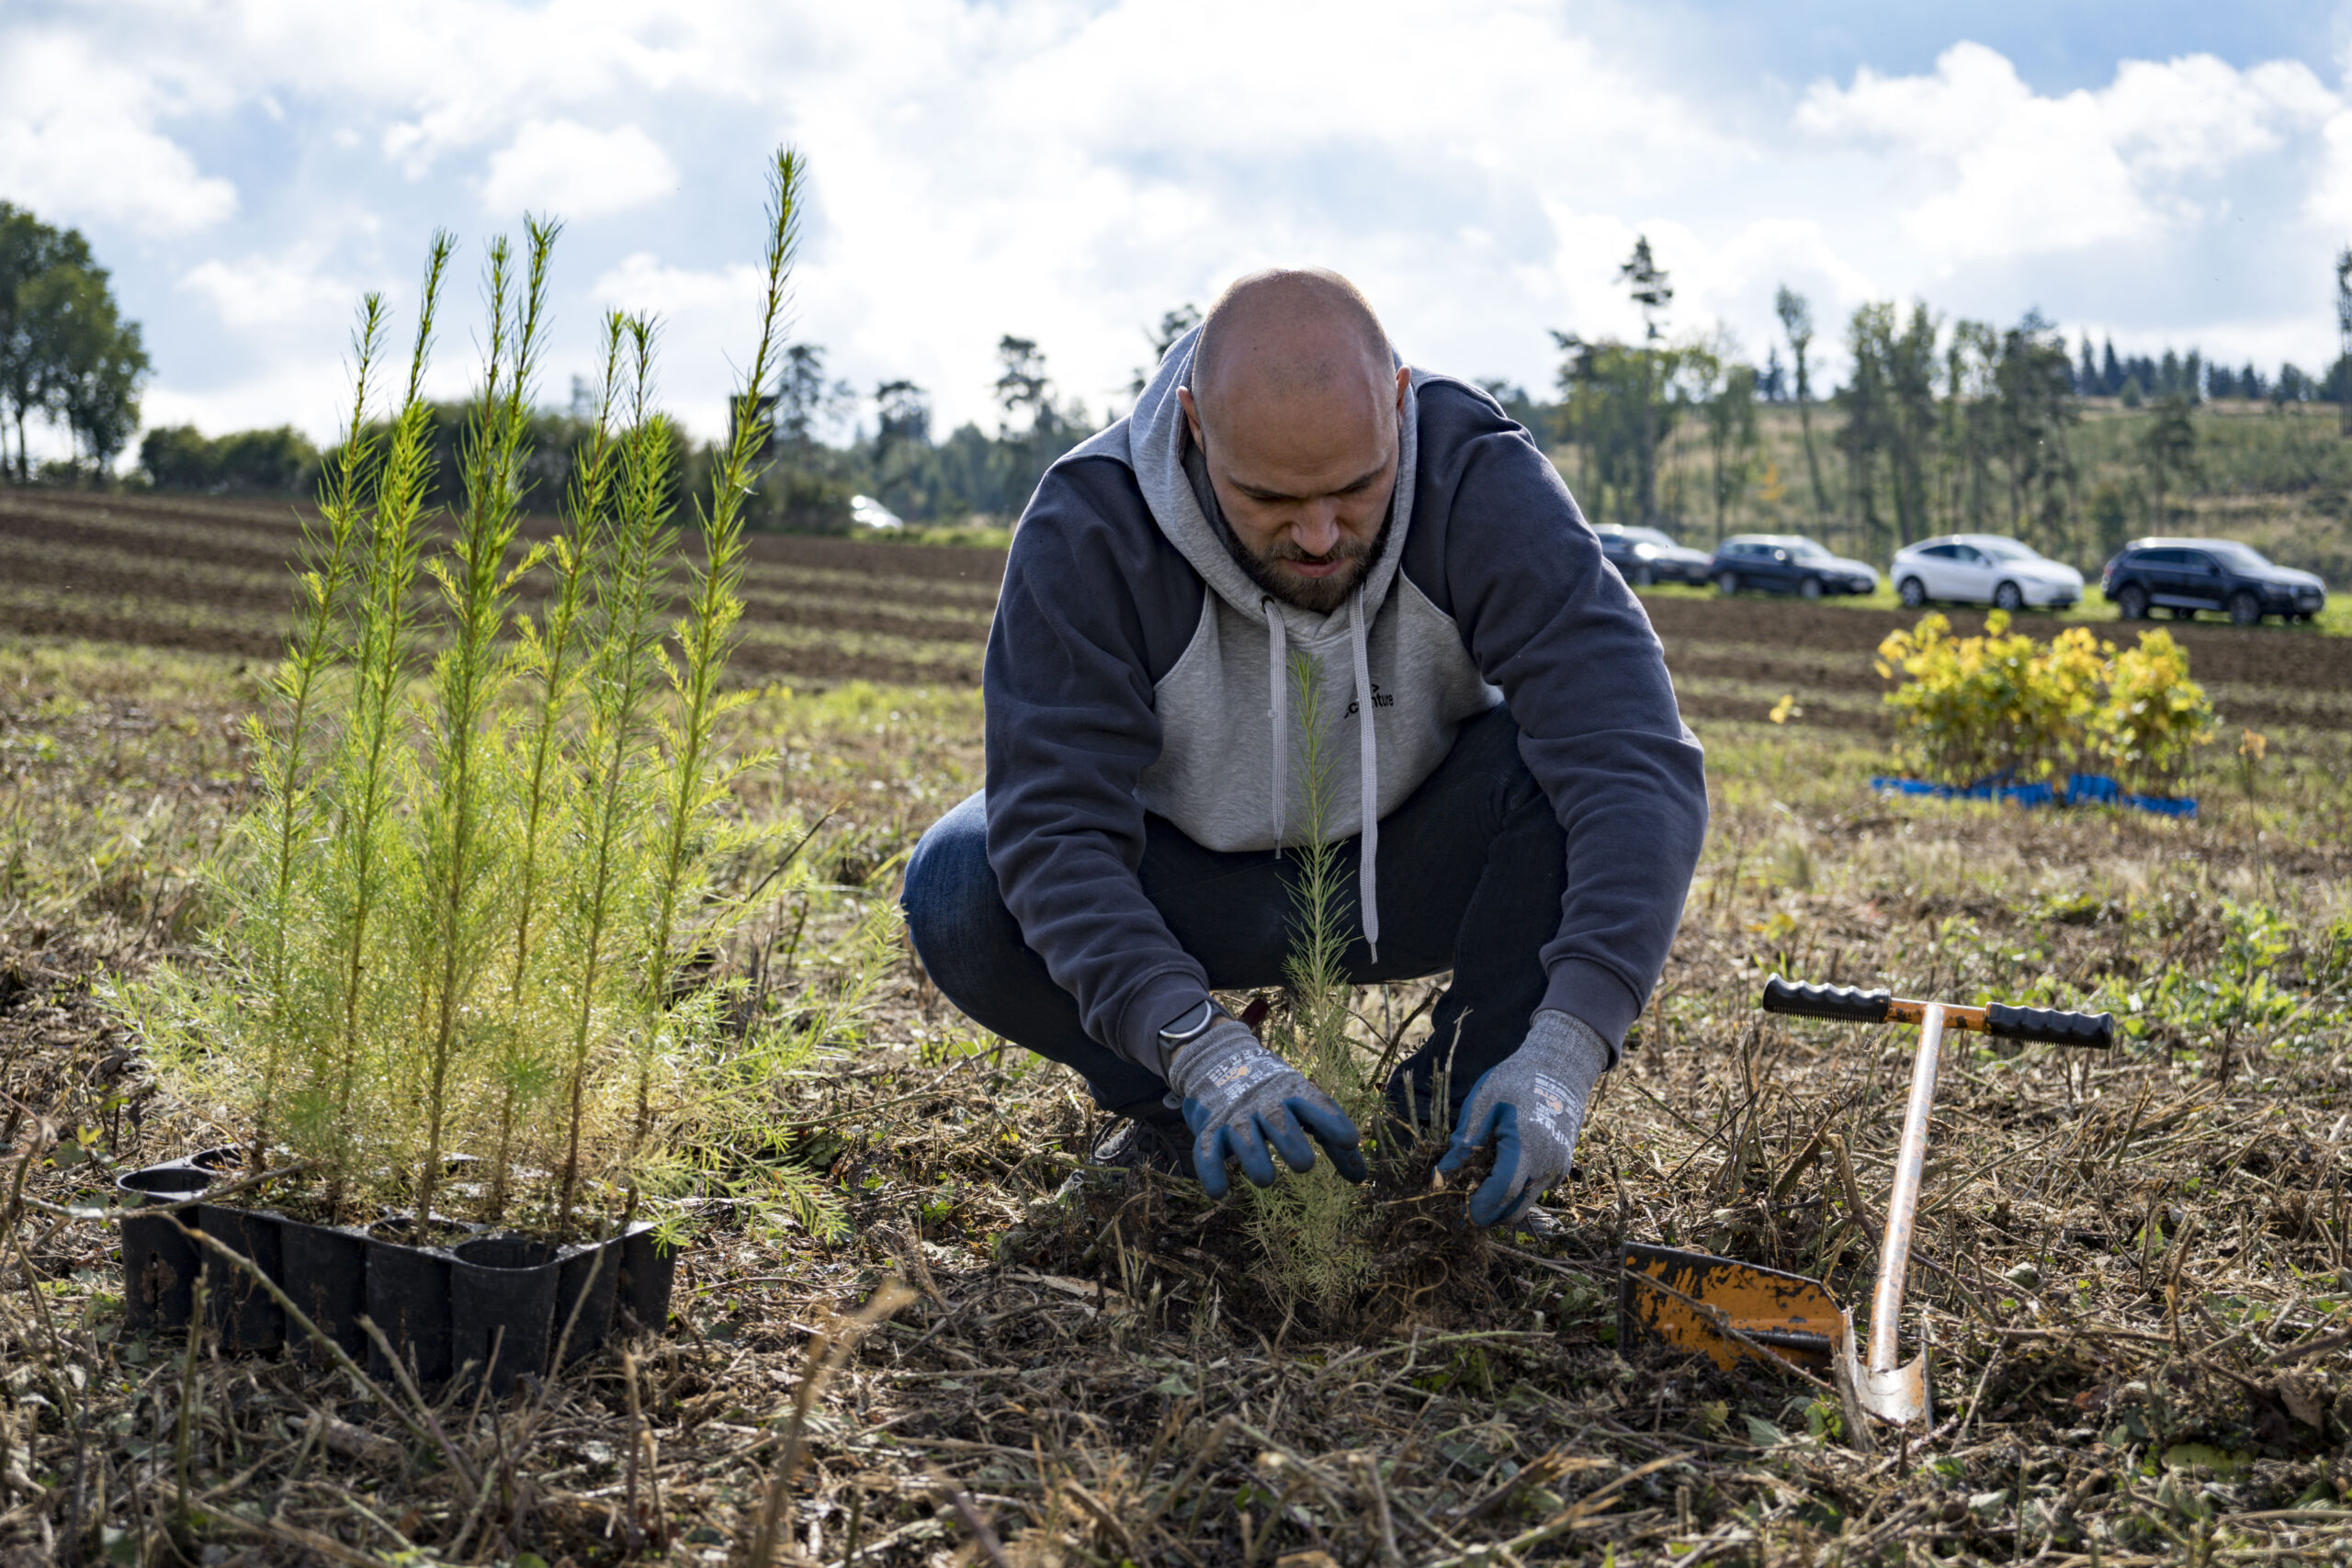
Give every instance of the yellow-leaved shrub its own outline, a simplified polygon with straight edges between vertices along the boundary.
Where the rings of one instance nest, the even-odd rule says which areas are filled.
[[[2143,632],[2136,648],[2119,650],[2081,626],[2069,627],[2046,643],[2012,628],[2009,615],[1995,610],[1981,635],[1955,637],[1945,615],[1931,613],[1912,628],[1891,633],[1879,646],[1876,669],[1883,678],[1902,680],[1883,699],[1896,716],[1898,765],[1920,777],[1962,788],[1989,779],[2025,784],[2081,768],[2103,768],[2125,782],[2149,788],[2176,782],[2196,746],[2210,739],[2215,716],[2200,687],[2188,678],[2188,653],[2164,630]]]
[[[2171,784],[2180,776],[2197,746],[2211,743],[2216,716],[2200,686],[2188,678],[2188,652],[2162,629],[2142,632],[2138,647],[2112,654],[2108,666],[2107,698],[2098,715],[2097,736],[2101,755],[2120,775],[2152,785]]]

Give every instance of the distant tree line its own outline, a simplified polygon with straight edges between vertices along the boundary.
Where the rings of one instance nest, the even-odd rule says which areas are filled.
[[[1015,516],[1050,464],[1098,428],[1080,404],[1059,395],[1037,342],[1008,333],[998,344],[999,374],[992,389],[1001,413],[991,433],[970,422],[935,440],[928,390],[906,378],[880,381],[872,393],[873,424],[856,423],[847,441],[828,440],[858,412],[862,400],[851,383],[830,377],[823,345],[803,343],[788,349],[776,389],[758,414],[769,426],[752,516],[764,528],[816,533],[847,533],[854,496],[870,496],[910,524],[946,525]],[[151,430],[140,445],[141,468],[156,488],[220,494],[300,494],[313,487],[324,455],[293,428],[245,431],[210,438],[186,425]],[[526,486],[539,504],[552,505],[569,482],[571,462],[595,417],[594,389],[575,379],[568,407],[535,414]],[[468,405],[454,402],[435,409],[442,473],[457,473]],[[708,455],[677,432],[679,495],[693,494]],[[1159,351],[1199,319],[1187,306],[1170,313],[1151,340]]]
[[[2324,380],[2316,379],[2290,362],[2282,363],[2274,375],[2267,375],[2250,361],[2235,370],[2224,364],[2210,362],[2194,347],[2181,354],[2168,348],[2159,356],[2119,356],[2110,337],[2096,358],[2087,336],[2084,336],[2073,375],[2074,389],[2078,395],[2118,398],[2125,407],[2138,407],[2147,400],[2178,396],[2191,402],[2228,400],[2265,400],[2281,404],[2306,401],[2342,402],[2352,378],[2352,360],[2339,359]]]
[[[32,479],[27,427],[36,423],[66,430],[74,456],[63,467],[76,476],[85,457],[93,473],[102,473],[139,429],[139,389],[151,368],[138,323],[123,321],[111,292],[108,272],[96,265],[90,246],[79,231],[49,226],[27,210],[0,200],[0,473],[11,473],[20,484]]]
[[[191,424],[149,430],[140,444],[140,465],[153,484],[160,489],[212,493],[290,494],[307,488],[315,479],[321,456],[307,437],[290,426],[238,432],[209,439]]]
[[[2317,398],[2324,391],[2289,365],[2275,378],[2211,367],[2196,351],[2156,358],[2075,353],[2037,311],[2011,326],[1943,318],[1923,303],[1869,302],[1854,311],[1840,334],[1849,367],[1845,386],[1817,393],[1818,336],[1808,300],[1784,287],[1775,301],[1781,335],[1758,367],[1724,330],[1671,333],[1673,282],[1643,241],[1619,271],[1644,324],[1638,342],[1553,333],[1561,355],[1557,401],[1542,400],[1508,380],[1484,383],[1507,412],[1556,447],[1580,502],[1593,520],[1643,522],[1722,536],[1742,520],[1806,528],[1874,558],[1934,532],[1961,528],[2018,533],[2075,559],[2111,547],[2136,519],[2159,523],[2197,473],[2197,434],[2187,410],[2201,397]],[[1083,407],[1058,393],[1038,342],[1009,333],[998,342],[994,429],[971,422],[937,436],[929,391],[908,378],[881,380],[866,394],[830,374],[823,344],[794,344],[774,395],[758,412],[770,430],[752,515],[761,527],[805,533],[848,533],[855,497],[866,496],[917,526],[1002,522],[1017,515],[1047,466],[1098,427]],[[301,493],[313,486],[322,456],[294,429],[246,431],[210,439],[183,425],[149,432],[139,452],[146,479],[159,488],[225,493]],[[2132,496],[2085,482],[2074,447],[2085,397],[2146,398],[2157,415],[2138,443],[2142,479]],[[593,389],[575,380],[569,406],[537,415],[527,484],[543,505],[560,496],[594,414]],[[1799,449],[1784,475],[1764,440],[1758,411],[1774,404],[1795,412]],[[1200,318],[1189,304],[1171,310],[1145,333],[1153,363]],[[464,431],[464,404],[436,410],[435,438],[452,472]],[[707,457],[678,432],[680,495],[691,493]],[[1127,390],[1138,395],[1150,371],[1142,367]]]

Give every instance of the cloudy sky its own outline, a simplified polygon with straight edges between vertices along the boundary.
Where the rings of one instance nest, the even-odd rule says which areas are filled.
[[[2033,305],[2074,333],[2320,369],[2333,355],[2332,254],[2352,233],[2352,8],[2312,1],[1990,0],[1949,8],[1862,0],[1397,3],[1394,0],[702,0],[660,7],[605,0],[390,0],[367,7],[288,0],[0,0],[0,197],[89,235],[156,361],[146,418],[220,430],[288,422],[329,434],[342,394],[348,322],[363,290],[383,288],[405,310],[430,231],[446,225],[470,247],[531,211],[562,215],[548,401],[589,366],[600,310],[654,310],[667,321],[666,400],[707,434],[752,322],[763,162],[786,140],[809,155],[815,177],[796,325],[858,388],[905,376],[931,389],[942,423],[992,419],[993,344],[1006,332],[1037,339],[1066,396],[1115,407],[1159,312],[1271,262],[1336,265],[1366,288],[1408,357],[1434,368],[1548,387],[1556,364],[1546,329],[1622,333],[1635,325],[1613,273],[1640,232],[1675,277],[1677,328],[1727,327],[1761,359],[1781,281],[1809,293],[1826,336],[1863,299],[1920,297],[1943,312],[2007,322]],[[461,387],[477,333],[460,323],[444,336],[443,385]]]

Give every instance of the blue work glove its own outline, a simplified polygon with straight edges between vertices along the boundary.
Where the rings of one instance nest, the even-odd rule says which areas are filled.
[[[1228,1190],[1227,1162],[1238,1160],[1244,1175],[1260,1189],[1271,1186],[1276,1175],[1270,1149],[1300,1173],[1310,1169],[1316,1158],[1313,1139],[1323,1145],[1339,1175],[1352,1182],[1363,1182],[1367,1173],[1358,1129],[1338,1104],[1295,1068],[1265,1048],[1244,1023],[1227,1017],[1168,1060],[1168,1079],[1194,1138],[1193,1161],[1204,1190],[1212,1198],[1223,1198]]]
[[[1569,1172],[1590,1089],[1612,1061],[1609,1043],[1580,1020],[1557,1009],[1536,1011],[1522,1046],[1475,1082],[1447,1151],[1435,1168],[1445,1177],[1467,1164],[1475,1151],[1492,1141],[1495,1156],[1492,1173],[1468,1201],[1467,1215],[1473,1224],[1488,1226],[1514,1222]]]

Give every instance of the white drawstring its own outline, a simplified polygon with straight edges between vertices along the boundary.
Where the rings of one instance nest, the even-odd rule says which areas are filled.
[[[1261,608],[1268,623],[1270,653],[1270,717],[1272,728],[1272,819],[1274,849],[1278,859],[1283,851],[1286,800],[1286,756],[1289,745],[1286,716],[1286,627],[1276,602],[1270,596],[1261,599]]]
[[[1376,888],[1376,857],[1378,835],[1377,791],[1378,787],[1374,690],[1368,675],[1367,630],[1363,593],[1360,585],[1351,595],[1351,645],[1359,713],[1361,838],[1360,844],[1360,897],[1363,927],[1373,963],[1376,964],[1380,924]]]

